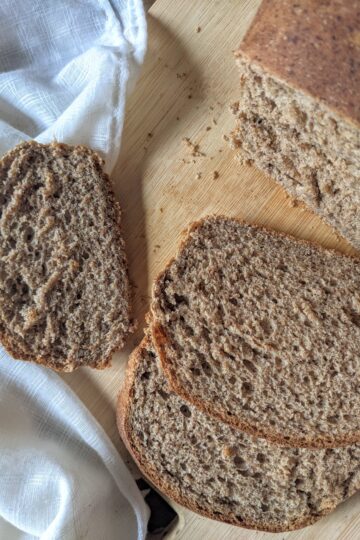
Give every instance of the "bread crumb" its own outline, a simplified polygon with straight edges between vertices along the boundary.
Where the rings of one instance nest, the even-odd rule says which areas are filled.
[[[214,170],[216,171],[213,171],[213,178],[214,180],[219,178],[219,176],[220,176],[218,171]]]
[[[201,32],[201,28],[199,25],[196,29],[196,33],[200,33]]]
[[[299,206],[299,202],[295,199],[291,199],[290,197],[289,202],[289,206],[293,208]]]
[[[212,111],[215,109],[213,108],[215,107],[211,106],[208,108]]]
[[[236,115],[239,111],[239,101],[237,101],[235,102],[229,106],[229,110],[233,113],[232,114]]]
[[[213,118],[212,121],[214,125],[217,125],[217,122],[215,118]]]
[[[147,135],[147,138],[152,138],[153,136],[153,135],[150,131]]]
[[[187,74],[186,72],[181,72],[183,73],[176,73],[176,77],[181,80],[182,80],[186,78]]]
[[[199,144],[196,143],[196,144],[191,141],[190,138],[186,137],[181,140],[186,144],[190,152],[191,156],[196,157],[204,157],[206,154],[204,152],[200,151],[200,147]]]
[[[179,121],[180,119],[179,115],[178,117],[177,115],[176,120]]]
[[[229,141],[229,137],[225,134],[223,136],[223,140],[227,142]]]
[[[164,211],[163,207],[160,207],[160,212],[163,213]]]
[[[196,179],[199,180],[201,179],[202,175],[201,171],[200,173],[199,171],[196,175]]]
[[[192,94],[190,94],[186,97],[188,97],[188,99],[192,99]]]
[[[212,129],[211,126],[207,126],[206,129],[206,131],[210,131]]]

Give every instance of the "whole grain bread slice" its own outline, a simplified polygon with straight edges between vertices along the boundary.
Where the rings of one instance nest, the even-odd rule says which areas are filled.
[[[126,258],[120,228],[120,209],[114,198],[109,178],[103,171],[103,161],[95,152],[83,146],[71,146],[56,143],[44,145],[32,141],[21,144],[4,156],[0,162],[0,340],[14,358],[33,361],[59,370],[70,371],[83,365],[102,369],[109,364],[112,352],[123,345],[125,337],[132,329],[130,314],[130,294]]]
[[[355,445],[345,448],[316,450],[283,448],[273,445],[265,440],[252,437],[200,411],[172,392],[162,371],[152,343],[146,338],[132,355],[127,370],[126,381],[119,398],[117,416],[119,431],[129,451],[145,476],[172,499],[194,511],[208,517],[243,527],[276,532],[295,529],[311,524],[334,509],[338,504],[355,492],[360,483],[360,445]]]
[[[168,265],[154,283],[152,307],[154,343],[171,386],[179,395],[215,417],[249,433],[291,446],[318,447],[332,447],[360,441],[360,261],[293,238],[222,217],[209,217],[193,225],[178,254]]]

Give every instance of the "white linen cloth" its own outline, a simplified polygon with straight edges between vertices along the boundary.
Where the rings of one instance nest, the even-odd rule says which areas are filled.
[[[146,50],[146,24],[141,0],[0,0],[0,156],[22,140],[35,139],[41,142],[59,141],[74,144],[85,144],[99,151],[105,159],[107,171],[111,171],[117,159],[123,122],[126,95],[132,85]],[[0,539],[87,540],[144,539],[148,510],[134,481],[104,431],[58,375],[39,366],[14,361],[1,349],[0,358]]]
[[[117,157],[123,123],[126,91],[133,83],[138,64],[142,62],[146,48],[146,24],[141,0],[0,0],[0,156],[22,140],[33,139],[43,143],[55,140],[72,144],[85,144],[99,151],[106,159],[107,170],[111,171]]]
[[[58,375],[42,367],[23,362],[15,362],[1,348],[0,357],[0,540],[26,539],[57,540],[128,540],[145,538],[148,510],[134,481],[108,437],[77,397]]]

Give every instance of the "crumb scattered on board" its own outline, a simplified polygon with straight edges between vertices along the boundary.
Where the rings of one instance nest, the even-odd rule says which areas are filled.
[[[228,140],[229,142],[229,137],[225,134],[223,136],[223,140],[227,142]]]
[[[235,102],[229,106],[229,109],[232,114],[236,115],[239,111],[239,101],[237,101]]]
[[[212,129],[211,126],[207,126],[206,129],[206,131],[210,131]]]
[[[213,178],[214,180],[219,178],[219,176],[220,176],[218,171],[216,170],[214,171],[213,172]]]
[[[182,139],[182,142],[186,145],[189,150],[192,157],[203,157],[207,155],[204,152],[200,151],[200,147],[198,143],[194,143],[187,137],[186,137]]]
[[[186,72],[181,72],[183,73],[176,73],[176,77],[181,80],[182,80],[186,78],[187,74]]]
[[[188,97],[188,99],[192,99],[192,94],[190,94],[186,97]]]
[[[291,198],[288,202],[290,207],[295,208],[293,207],[297,207],[298,204],[296,200],[292,199]]]
[[[196,175],[196,179],[199,180],[201,179],[202,175],[201,171],[200,173],[199,171]]]
[[[215,118],[212,119],[214,125],[217,125],[217,122]]]
[[[201,32],[201,28],[199,25],[196,29],[196,33],[200,33]]]

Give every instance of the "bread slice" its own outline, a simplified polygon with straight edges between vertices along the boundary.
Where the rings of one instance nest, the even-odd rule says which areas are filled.
[[[344,236],[356,248],[360,249],[360,118],[359,92],[360,84],[360,51],[358,33],[360,25],[360,13],[358,0],[330,0],[323,2],[312,0],[293,2],[286,0],[264,0],[236,55],[240,76],[239,102],[232,107],[238,121],[232,139],[241,160],[252,163],[271,175],[294,197],[304,202]]]
[[[14,358],[33,361],[59,370],[70,371],[83,365],[102,369],[109,364],[112,352],[123,345],[125,337],[132,328],[130,317],[130,296],[126,259],[120,229],[120,207],[115,201],[108,176],[103,171],[103,161],[95,152],[83,146],[71,146],[56,143],[44,145],[32,141],[21,144],[4,156],[0,163],[1,240],[0,249],[0,340]]]
[[[117,420],[121,436],[142,472],[162,491],[177,502],[202,515],[239,526],[267,531],[285,531],[309,525],[328,513],[338,504],[355,492],[360,484],[360,448],[357,444],[348,448],[319,450],[279,448],[262,439],[256,439],[206,415],[171,391],[163,374],[152,344],[146,338],[138,349],[134,351],[129,363],[125,385],[119,397]]]
[[[154,284],[152,305],[154,341],[162,363],[173,390],[183,397],[214,416],[240,429],[275,442],[286,443],[290,446],[331,447],[360,441],[360,261],[314,245],[223,217],[209,217],[193,225],[176,258],[171,261]]]

